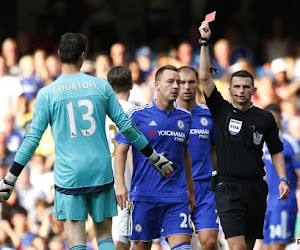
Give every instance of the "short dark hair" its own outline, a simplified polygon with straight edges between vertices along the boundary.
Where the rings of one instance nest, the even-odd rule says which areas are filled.
[[[198,82],[198,73],[196,69],[190,66],[183,66],[178,69],[179,74],[180,72],[191,71],[195,74],[197,80]]]
[[[270,104],[266,106],[265,109],[265,110],[272,111],[278,114],[281,114],[281,109],[279,105],[277,104]]]
[[[172,65],[168,65],[164,66],[158,69],[155,75],[155,81],[160,81],[161,79],[161,77],[164,71],[167,70],[172,70],[178,72],[178,68]]]
[[[27,210],[22,206],[20,205],[16,205],[18,206],[13,207],[10,212],[10,216],[12,217],[17,214],[21,214],[27,216],[28,214]]]
[[[109,70],[107,76],[108,81],[116,93],[119,93],[126,92],[131,89],[132,81],[132,76],[130,71],[127,67],[123,66],[116,66]]]
[[[253,77],[248,71],[244,70],[241,70],[237,71],[231,75],[231,78],[230,83],[232,83],[233,76],[234,77],[249,77],[251,80],[252,85],[254,86],[254,79]]]
[[[59,55],[61,59],[62,63],[77,63],[82,53],[86,51],[87,47],[88,38],[84,35],[79,33],[73,33],[69,32],[61,36],[61,39],[59,43]]]

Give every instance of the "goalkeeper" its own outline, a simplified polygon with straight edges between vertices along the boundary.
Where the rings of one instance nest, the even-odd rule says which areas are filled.
[[[147,139],[136,127],[124,112],[117,100],[114,91],[106,80],[95,77],[79,72],[86,55],[87,39],[84,35],[76,33],[66,33],[60,39],[58,53],[62,62],[62,75],[49,85],[41,89],[37,95],[33,118],[30,128],[15,157],[13,165],[3,180],[0,181],[0,200],[7,200],[10,196],[17,178],[35,151],[44,132],[50,123],[55,144],[55,154],[56,158],[54,166],[55,192],[55,219],[64,221],[64,227],[70,249],[77,250],[86,249],[86,238],[85,223],[88,212],[93,219],[96,238],[100,250],[106,250],[114,249],[111,233],[111,217],[117,215],[117,211],[113,176],[110,153],[105,133],[105,120],[106,114],[114,121],[119,129],[137,149],[145,155],[163,178],[167,177],[173,172],[172,163],[161,154],[157,154],[148,143]]]
[[[179,250],[190,249],[190,243],[192,231],[191,224],[190,212],[195,206],[194,188],[192,176],[191,163],[188,147],[188,140],[191,123],[191,115],[187,110],[180,107],[174,107],[173,103],[177,99],[180,86],[180,80],[178,70],[175,66],[166,66],[159,69],[155,76],[155,85],[157,92],[157,98],[150,103],[143,106],[136,106],[127,112],[129,115],[145,135],[153,147],[163,150],[166,149],[169,153],[169,157],[176,164],[177,168],[176,172],[169,178],[163,182],[159,180],[159,174],[148,167],[148,162],[144,155],[134,148],[132,153],[133,159],[133,171],[130,194],[131,205],[129,207],[133,208],[131,212],[132,229],[129,237],[133,244],[133,249],[150,249],[153,239],[162,237],[166,237],[172,250]],[[115,141],[120,142],[117,146],[114,164],[116,183],[116,193],[117,201],[121,208],[125,208],[128,201],[128,191],[125,185],[124,176],[124,171],[126,158],[130,143],[122,134],[117,134]]]

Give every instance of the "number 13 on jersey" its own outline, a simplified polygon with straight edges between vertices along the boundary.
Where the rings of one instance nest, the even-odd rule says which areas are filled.
[[[68,114],[70,129],[70,134],[71,138],[75,138],[78,136],[76,122],[80,124],[83,121],[87,121],[90,123],[90,127],[86,129],[81,129],[79,128],[83,136],[90,136],[95,133],[96,127],[96,122],[93,116],[92,116],[94,112],[94,108],[93,104],[90,100],[84,99],[83,100],[79,100],[77,103],[79,109],[80,108],[84,106],[87,108],[87,112],[81,115],[81,117],[82,121],[76,121],[75,119],[74,106],[73,102],[69,102],[66,106]],[[75,111],[77,107],[75,105]]]

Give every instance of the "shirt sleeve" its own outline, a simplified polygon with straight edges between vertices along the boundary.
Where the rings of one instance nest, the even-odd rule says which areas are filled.
[[[208,106],[210,111],[212,115],[216,114],[218,111],[219,113],[222,106],[221,104],[225,101],[222,96],[220,92],[218,91],[216,87],[215,87],[212,93],[208,99],[204,92],[204,94],[207,106]]]
[[[50,111],[47,105],[47,100],[40,91],[37,96],[35,105],[33,118],[29,129],[18,151],[17,151],[14,161],[24,166],[26,165],[32,156],[38,146],[42,136],[47,127],[50,122]]]
[[[274,118],[270,111],[268,113],[266,119],[267,124],[266,131],[266,138],[265,140],[267,144],[270,154],[275,154],[280,152],[283,151],[283,141],[281,132],[277,126]]]

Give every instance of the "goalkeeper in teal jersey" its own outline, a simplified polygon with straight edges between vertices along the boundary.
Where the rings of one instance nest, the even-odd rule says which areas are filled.
[[[76,33],[66,33],[61,37],[58,53],[62,62],[62,75],[49,85],[41,89],[37,95],[33,119],[29,130],[15,157],[13,165],[3,180],[0,181],[0,200],[7,200],[10,196],[17,178],[35,151],[46,128],[50,123],[55,144],[54,182],[55,186],[55,219],[63,221],[69,247],[74,250],[86,249],[85,243],[86,239],[85,222],[87,214],[91,216],[94,222],[95,233],[99,248],[103,250],[115,249],[111,237],[111,217],[117,215],[115,194],[113,186],[114,182],[110,154],[105,132],[105,120],[106,114],[115,122],[120,131],[130,140],[132,144],[144,154],[164,179],[173,172],[173,163],[165,158],[163,154],[159,154],[149,145],[147,140],[123,111],[116,98],[114,91],[106,80],[95,77],[79,72],[86,54],[87,39],[84,35]]]

